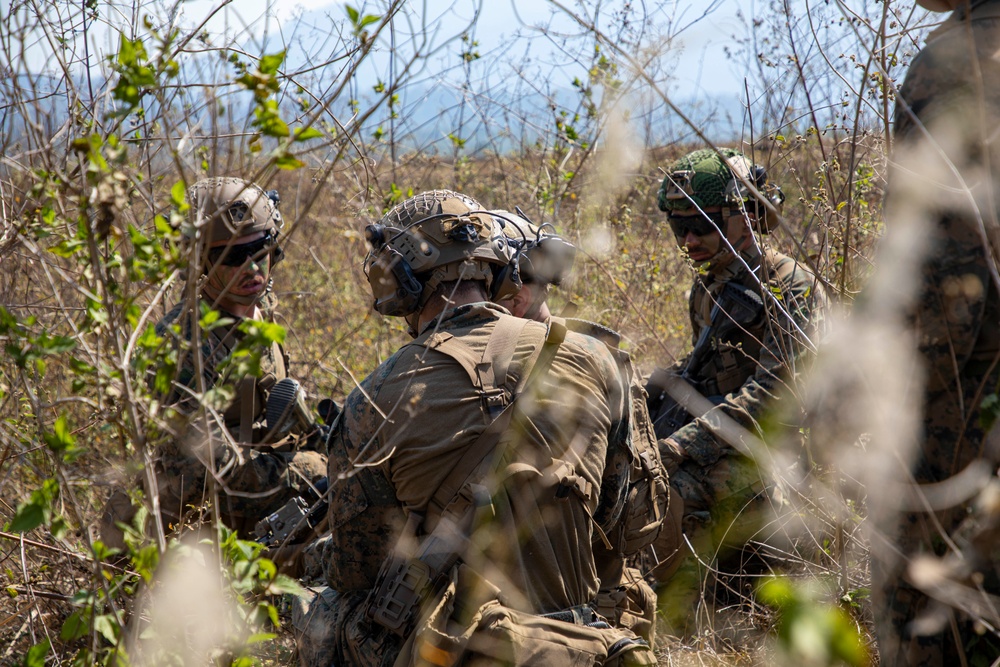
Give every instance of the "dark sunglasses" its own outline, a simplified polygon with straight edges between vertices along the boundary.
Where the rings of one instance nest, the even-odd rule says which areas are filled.
[[[719,233],[723,227],[724,219],[722,215],[717,213],[699,213],[699,215],[683,217],[677,216],[668,216],[668,221],[673,232],[677,238],[682,239],[690,232],[698,236],[704,236],[713,233]]]
[[[260,239],[248,243],[229,246],[222,246],[210,249],[208,255],[209,265],[220,264],[224,266],[237,267],[241,266],[249,260],[261,260],[264,256],[268,256],[275,246],[275,239],[269,234]]]

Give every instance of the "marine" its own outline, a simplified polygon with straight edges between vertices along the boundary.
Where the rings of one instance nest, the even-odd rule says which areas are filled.
[[[871,506],[872,515],[886,518],[879,527],[886,540],[872,541],[873,596],[881,665],[993,664],[1000,653],[996,605],[980,603],[1000,595],[1000,543],[997,530],[996,473],[1000,458],[995,442],[995,412],[989,405],[1000,385],[1000,294],[997,283],[997,250],[1000,239],[1000,151],[995,129],[1000,125],[1000,1],[917,0],[919,5],[934,11],[955,10],[929,37],[911,64],[896,99],[893,159],[885,208],[888,233],[925,240],[926,253],[918,262],[913,302],[900,304],[904,333],[912,337],[923,374],[913,385],[921,428],[909,471],[902,465],[886,483],[916,490],[909,506],[895,505],[902,493]],[[983,487],[960,483],[969,498],[951,506],[928,506],[924,489],[932,485],[956,485],[955,476],[978,465],[992,473],[993,482]],[[919,577],[915,565],[925,559],[939,560],[938,577]],[[864,293],[854,317],[866,317],[877,304]]]
[[[493,211],[517,257],[521,288],[498,303],[515,315],[547,324],[554,320],[547,299],[553,287],[559,287],[572,271],[576,253],[576,247],[549,225],[538,226],[520,215],[504,211]],[[620,348],[621,335],[613,330],[585,319],[554,318],[570,330],[598,339],[606,344],[618,360],[621,375],[631,390],[632,420],[632,443],[638,454],[636,476],[649,484],[647,512],[662,518],[658,536],[658,544],[680,546],[680,502],[671,505],[667,472],[661,463],[648,413],[640,374],[635,370],[630,355]],[[598,599],[605,616],[637,633],[653,645],[655,640],[656,614],[656,596],[639,567],[627,566],[628,559],[638,553],[638,548],[623,554],[597,548],[595,554],[602,584]]]
[[[769,509],[767,476],[746,453],[739,450],[711,427],[720,413],[757,435],[759,420],[786,383],[793,382],[822,328],[827,301],[821,282],[801,264],[771,248],[762,248],[753,232],[766,236],[777,223],[777,217],[757,197],[779,211],[785,197],[764,170],[735,149],[700,149],[679,159],[669,168],[658,192],[658,207],[665,212],[676,241],[697,271],[688,297],[693,347],[691,353],[671,366],[654,371],[647,384],[649,411],[655,426],[661,457],[670,474],[671,486],[682,503],[684,542],[679,550],[672,544],[654,544],[661,611],[678,635],[690,630],[691,611],[706,578],[704,564],[723,564],[760,531]],[[691,411],[682,401],[686,387],[710,401],[707,412]]]
[[[450,191],[430,191],[403,201],[365,231],[370,247],[364,264],[377,312],[405,319],[414,338],[370,374],[346,400],[343,417],[330,442],[330,517],[333,542],[327,564],[328,587],[295,622],[303,632],[299,647],[302,664],[476,664],[580,661],[585,664],[653,664],[650,646],[627,630],[611,627],[593,606],[600,586],[593,544],[617,550],[629,536],[622,519],[630,514],[629,390],[608,347],[594,338],[513,316],[496,305],[521,287],[514,255],[489,212],[469,197]]]
[[[326,458],[317,439],[306,433],[286,433],[268,427],[266,411],[272,388],[289,377],[289,361],[280,344],[262,345],[247,333],[259,322],[269,322],[276,302],[272,294],[273,268],[284,256],[279,240],[283,224],[276,191],[269,192],[240,178],[222,177],[200,180],[188,189],[189,220],[183,231],[183,247],[189,258],[186,296],[155,325],[156,333],[177,358],[172,375],[150,380],[166,408],[167,435],[154,451],[152,469],[144,488],[163,530],[181,532],[187,527],[197,527],[217,509],[222,522],[245,538],[253,538],[256,523],[297,495],[315,494],[314,483],[326,474]],[[102,536],[114,546],[120,546],[121,532],[114,524],[131,521],[135,511],[127,495],[120,491],[112,497],[102,519]],[[217,411],[205,408],[207,395],[229,391],[232,397]],[[257,362],[242,370],[234,361],[237,350]]]

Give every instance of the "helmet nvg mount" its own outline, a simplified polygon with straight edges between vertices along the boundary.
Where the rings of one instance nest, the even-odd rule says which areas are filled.
[[[415,313],[423,307],[440,284],[455,280],[482,281],[486,284],[490,299],[495,300],[514,294],[521,286],[513,251],[503,238],[490,214],[474,199],[450,190],[436,190],[419,194],[400,203],[383,216],[380,221],[364,228],[370,248],[363,265],[374,297],[374,308],[383,315],[406,317]]]
[[[499,220],[508,244],[513,248],[517,257],[520,277],[524,283],[559,286],[572,269],[577,251],[575,246],[548,229],[551,225],[537,226],[522,216],[501,209],[490,213]]]
[[[754,214],[760,233],[771,232],[777,224],[777,218],[769,213],[766,207],[758,201],[737,174],[750,183],[773,205],[780,211],[785,197],[779,187],[768,180],[766,169],[754,164],[740,152],[733,149],[725,148],[718,152],[712,149],[702,149],[682,157],[672,165],[662,183],[658,193],[658,207],[669,215],[673,211],[721,207],[724,219],[745,212]]]

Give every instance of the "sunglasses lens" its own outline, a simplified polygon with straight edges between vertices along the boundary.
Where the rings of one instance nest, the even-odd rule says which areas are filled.
[[[269,235],[249,243],[232,246],[228,248],[222,247],[212,249],[209,253],[209,260],[211,264],[221,264],[225,266],[236,267],[241,266],[249,260],[261,261],[268,256],[273,245],[273,240]]]
[[[674,216],[669,217],[668,221],[675,236],[679,238],[685,237],[689,232],[699,236],[704,236],[714,232],[718,232],[722,225],[721,217],[712,216],[711,220],[702,215],[684,217]]]

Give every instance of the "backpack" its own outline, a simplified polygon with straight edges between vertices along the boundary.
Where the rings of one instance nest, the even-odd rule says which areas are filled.
[[[666,471],[662,465],[655,435],[647,408],[646,393],[632,365],[630,355],[619,347],[620,335],[608,328],[586,320],[551,318],[564,324],[567,329],[600,340],[611,350],[617,360],[624,387],[629,387],[629,432],[628,441],[632,456],[625,507],[620,521],[613,533],[607,536],[612,548],[627,557],[649,545],[655,540],[668,513],[669,483]]]

